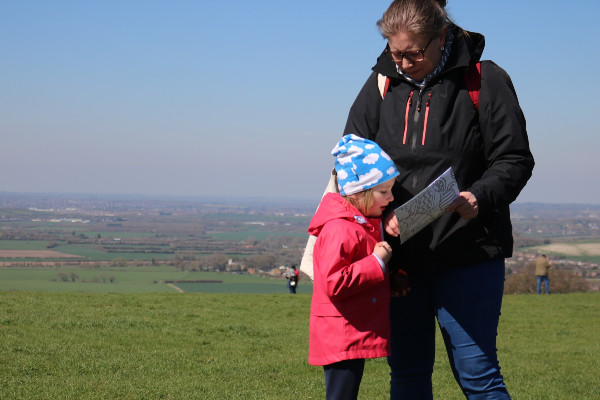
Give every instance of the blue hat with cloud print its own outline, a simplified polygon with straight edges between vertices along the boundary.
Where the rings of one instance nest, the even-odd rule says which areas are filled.
[[[391,159],[388,154],[383,151],[379,145],[372,141],[358,136],[354,134],[349,134],[342,137],[341,139],[331,152],[332,155],[336,157],[335,168],[337,175],[338,187],[341,195],[345,196],[369,189],[396,177],[399,173],[394,163]]]

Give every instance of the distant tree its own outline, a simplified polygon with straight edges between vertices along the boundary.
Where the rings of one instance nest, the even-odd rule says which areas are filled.
[[[58,272],[58,276],[60,281],[64,282],[68,282],[69,280],[69,275],[65,273],[61,272]]]
[[[127,259],[126,259],[122,257],[118,257],[114,259],[113,259],[111,263],[111,266],[123,267],[127,266],[128,262]]]
[[[244,242],[246,245],[251,246],[256,246],[258,243],[259,242],[257,238],[253,236],[249,236]]]
[[[176,256],[175,259],[175,266],[178,270],[185,271],[187,267],[187,263],[184,258],[185,257]]]
[[[272,268],[276,266],[277,257],[271,253],[264,253],[250,256],[246,258],[245,263],[247,267],[260,268],[264,269],[268,268]]]
[[[204,266],[205,266],[219,270],[223,270],[226,266],[228,261],[228,259],[226,255],[222,253],[214,253],[204,258],[203,262]]]

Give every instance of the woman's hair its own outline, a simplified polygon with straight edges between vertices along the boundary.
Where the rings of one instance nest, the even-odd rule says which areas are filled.
[[[350,195],[344,197],[347,202],[353,206],[358,210],[365,216],[373,203],[373,187],[360,192]]]
[[[394,0],[377,23],[378,29],[384,38],[388,39],[399,32],[410,32],[415,34],[432,36],[441,33],[443,29],[449,25],[451,21],[445,9],[446,4],[446,0]]]

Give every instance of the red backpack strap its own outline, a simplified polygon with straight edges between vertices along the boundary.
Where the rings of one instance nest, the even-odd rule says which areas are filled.
[[[378,88],[382,99],[386,97],[385,96],[389,88],[390,80],[390,78],[381,74],[378,74]]]
[[[468,91],[474,106],[476,110],[478,110],[479,102],[479,93],[481,85],[481,61],[471,65],[465,73],[464,77]]]

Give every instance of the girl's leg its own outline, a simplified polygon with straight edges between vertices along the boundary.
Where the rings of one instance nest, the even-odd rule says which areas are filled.
[[[497,357],[496,339],[504,285],[504,260],[496,260],[477,265],[441,271],[436,283],[434,298],[437,311],[438,322],[444,339],[451,366],[455,377],[466,397],[471,400],[492,399],[511,399],[504,383]]]
[[[432,399],[432,384],[431,380],[435,355],[435,328],[434,311],[431,301],[431,288],[427,281],[426,277],[411,276],[410,281],[411,290],[407,296],[396,298],[392,298],[390,307],[391,327],[391,354],[388,358],[388,363],[391,369],[390,376],[390,400],[398,399],[407,400],[414,399],[423,400]]]
[[[352,359],[324,366],[325,383],[326,391],[326,400],[357,400],[359,389],[364,369],[365,359]]]

